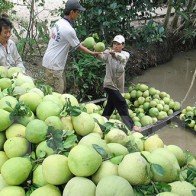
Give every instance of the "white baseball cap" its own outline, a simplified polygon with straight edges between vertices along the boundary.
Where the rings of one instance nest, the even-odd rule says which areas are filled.
[[[125,38],[121,35],[116,35],[113,40],[114,41],[115,41],[122,44],[123,43],[125,43]]]

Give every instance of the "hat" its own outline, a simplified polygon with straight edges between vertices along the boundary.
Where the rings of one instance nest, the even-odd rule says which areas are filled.
[[[121,35],[116,35],[113,40],[114,41],[115,41],[122,44],[123,43],[125,43],[125,38]]]
[[[65,5],[65,11],[77,10],[81,11],[85,11],[86,9],[79,4],[81,3],[77,0],[67,0],[66,4]]]

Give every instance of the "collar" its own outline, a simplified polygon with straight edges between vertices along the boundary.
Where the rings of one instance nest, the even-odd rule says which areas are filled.
[[[64,16],[64,18],[62,18],[69,22],[72,27],[74,25],[74,21],[69,19],[67,16]]]

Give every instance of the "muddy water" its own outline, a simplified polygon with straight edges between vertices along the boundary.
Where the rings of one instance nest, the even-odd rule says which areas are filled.
[[[171,61],[167,63],[158,66],[145,71],[143,75],[137,77],[132,80],[133,83],[144,83],[150,86],[152,86],[161,91],[167,92],[173,99],[182,103],[182,109],[189,105],[194,107],[196,104],[196,77],[194,83],[193,82],[193,77],[196,67],[196,50],[193,50],[189,52],[183,52],[175,55]],[[172,122],[172,124],[176,124],[176,126],[172,126],[169,124],[156,132],[164,142],[166,145],[170,144],[174,144],[179,146],[184,149],[190,151],[196,155],[196,132],[193,132],[187,129],[180,124],[176,122]],[[192,87],[190,88],[192,82],[193,84]]]

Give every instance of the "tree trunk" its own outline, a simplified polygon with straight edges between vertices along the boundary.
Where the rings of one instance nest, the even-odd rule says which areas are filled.
[[[171,13],[173,0],[168,0],[167,5],[167,11],[164,21],[164,27],[166,31],[167,29],[167,28],[170,16]]]

